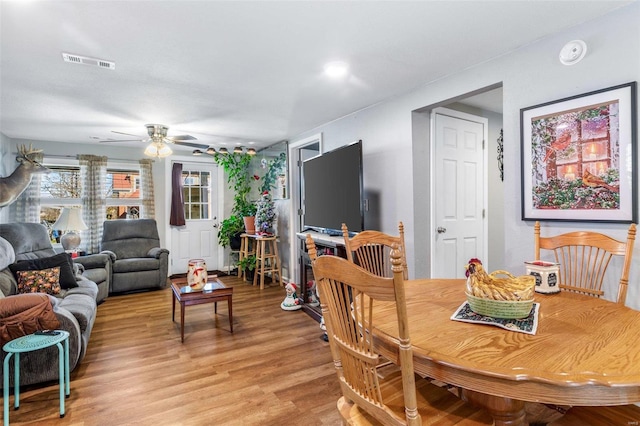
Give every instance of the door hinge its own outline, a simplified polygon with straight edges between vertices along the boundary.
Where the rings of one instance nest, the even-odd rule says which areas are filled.
[[[482,209],[482,218],[485,219],[485,209]]]
[[[303,210],[302,209],[298,209],[297,211],[297,215],[300,216],[304,215],[303,214]]]
[[[483,138],[482,144],[482,148],[484,151],[485,147],[485,141]]]

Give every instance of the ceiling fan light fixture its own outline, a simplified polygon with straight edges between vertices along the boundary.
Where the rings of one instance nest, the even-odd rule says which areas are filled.
[[[156,142],[151,142],[147,147],[144,152],[144,154],[151,157],[162,158],[166,157],[172,154],[173,152],[169,146],[165,144]]]
[[[223,147],[218,150],[218,152],[221,154],[228,154],[228,152],[227,148]]]
[[[254,148],[250,148],[247,150],[247,154],[250,155],[256,155],[256,150]]]
[[[201,150],[197,149],[196,149],[192,151],[193,155],[198,156],[202,155],[204,153]]]
[[[242,154],[243,152],[243,148],[240,146],[236,146],[233,151],[234,154]]]
[[[215,155],[216,153],[216,152],[215,148],[211,147],[210,147],[206,149],[206,153],[210,155]]]

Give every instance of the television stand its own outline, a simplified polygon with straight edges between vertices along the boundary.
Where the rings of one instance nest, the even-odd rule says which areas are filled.
[[[344,240],[341,234],[339,236],[331,235],[323,232],[311,231],[304,231],[296,234],[300,242],[299,257],[301,293],[303,299],[302,310],[318,322],[320,322],[322,316],[320,306],[315,307],[306,303],[307,299],[307,285],[308,281],[313,280],[313,272],[310,259],[306,247],[306,238],[307,234],[311,235],[316,247],[318,255],[335,255],[346,259],[346,249],[344,244]]]

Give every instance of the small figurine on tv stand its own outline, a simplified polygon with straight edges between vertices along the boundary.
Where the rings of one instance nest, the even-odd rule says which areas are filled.
[[[281,304],[281,309],[289,311],[298,310],[302,308],[301,302],[298,297],[296,293],[298,287],[293,283],[288,283],[285,287],[286,294],[285,298]]]

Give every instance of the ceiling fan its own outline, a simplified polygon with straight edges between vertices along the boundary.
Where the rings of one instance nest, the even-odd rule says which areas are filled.
[[[203,149],[206,149],[210,146],[197,143],[186,142],[196,140],[198,139],[190,135],[167,136],[168,126],[160,124],[146,124],[149,139],[145,139],[136,135],[115,131],[111,131],[114,133],[135,137],[136,139],[111,140],[99,140],[100,143],[127,142],[135,141],[173,144],[187,146]]]

